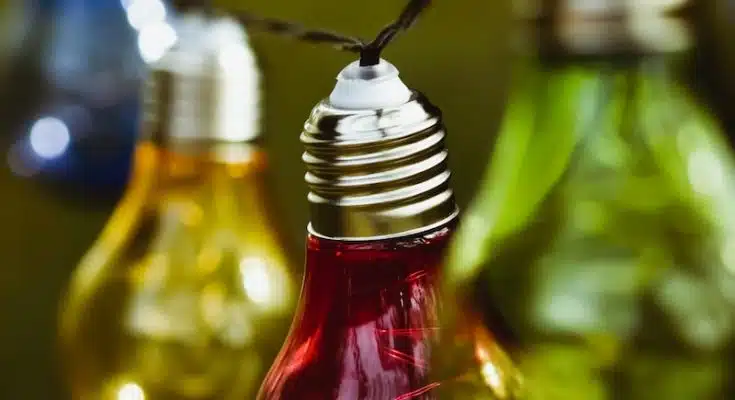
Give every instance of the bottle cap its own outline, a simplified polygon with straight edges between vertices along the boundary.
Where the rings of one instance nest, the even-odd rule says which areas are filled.
[[[260,77],[253,51],[249,45],[245,31],[240,23],[229,17],[212,17],[199,12],[191,11],[183,14],[174,25],[177,38],[176,44],[157,61],[152,64],[144,93],[145,134],[156,140],[234,142],[251,141],[259,135],[258,122],[260,109],[259,88]]]

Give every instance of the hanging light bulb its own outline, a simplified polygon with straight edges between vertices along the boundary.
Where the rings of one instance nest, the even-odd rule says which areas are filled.
[[[39,62],[44,79],[43,100],[31,111],[35,114],[19,131],[19,138],[8,157],[14,171],[34,171],[32,175],[47,180],[73,185],[74,190],[80,187],[95,188],[90,193],[99,194],[108,192],[115,193],[127,182],[131,154],[137,132],[138,87],[144,74],[144,68],[136,49],[133,32],[127,22],[119,0],[33,0],[29,5],[37,14],[36,35],[44,38]],[[35,127],[42,126],[51,118],[60,119],[68,128],[68,143],[51,153],[39,152]],[[83,109],[86,115],[84,119],[67,118],[65,114],[70,108]]]
[[[581,11],[576,18],[535,26],[539,47],[530,55],[521,55],[505,117],[485,179],[452,244],[443,282],[448,313],[444,318],[446,332],[462,328],[467,315],[476,315],[480,324],[493,331],[510,352],[523,379],[523,399],[649,399],[656,395],[671,399],[722,399],[734,397],[732,351],[735,335],[735,259],[732,250],[735,239],[735,183],[733,156],[719,124],[676,74],[692,43],[684,33],[685,21],[649,12],[645,16],[628,15],[589,19]],[[436,366],[444,375],[481,374],[485,366],[468,355],[473,346],[448,345],[440,348]]]
[[[73,398],[128,400],[161,399],[236,399],[253,398],[288,329],[296,299],[296,285],[274,227],[263,186],[264,153],[256,144],[258,117],[258,71],[241,25],[228,17],[216,17],[188,7],[174,23],[178,40],[175,45],[152,66],[144,98],[145,124],[136,151],[133,177],[124,197],[98,240],[82,261],[74,275],[61,313],[60,330],[63,358]],[[53,121],[46,121],[45,125],[59,125]]]
[[[360,59],[343,68],[329,97],[315,105],[300,137],[306,149],[303,158],[308,171],[305,178],[310,190],[311,221],[308,228],[305,278],[300,301],[289,336],[260,389],[258,399],[400,399],[427,398],[437,386],[430,378],[428,364],[438,332],[437,272],[458,214],[450,184],[441,112],[421,94],[408,88],[399,77],[397,68],[381,58],[380,53],[396,34],[410,26],[429,2],[412,0],[396,22],[385,29],[370,43],[328,32],[312,31],[286,22],[243,16],[247,24],[313,41],[332,43],[343,49],[360,52]]]

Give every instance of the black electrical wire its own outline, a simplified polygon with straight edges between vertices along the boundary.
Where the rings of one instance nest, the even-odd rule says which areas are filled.
[[[258,16],[250,13],[242,12],[238,12],[234,15],[249,28],[257,30],[261,30],[290,37],[309,42],[322,43],[328,43],[342,50],[354,52],[360,52],[365,45],[361,39],[351,37],[324,30],[308,29],[297,23]]]
[[[421,14],[430,4],[430,0],[412,0],[404,9],[396,21],[382,29],[373,41],[363,47],[361,53],[360,66],[376,65],[379,61],[382,50],[400,33],[407,30],[414,25],[416,21]]]
[[[318,29],[310,29],[293,22],[259,16],[245,12],[235,12],[234,16],[251,29],[264,31],[291,37],[308,42],[330,44],[338,49],[353,52],[360,54],[360,66],[366,66],[377,65],[380,60],[380,56],[383,50],[397,35],[413,26],[420,15],[427,9],[431,2],[430,0],[411,0],[402,11],[398,18],[392,23],[383,28],[373,41],[367,42],[359,38],[352,37],[329,31]]]

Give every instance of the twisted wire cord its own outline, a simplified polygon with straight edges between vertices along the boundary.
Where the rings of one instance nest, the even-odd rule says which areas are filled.
[[[364,66],[375,65],[379,63],[381,51],[399,34],[413,26],[418,18],[431,4],[431,0],[410,0],[396,20],[382,29],[373,41],[367,42],[361,39],[326,30],[307,28],[298,23],[272,18],[259,16],[248,12],[235,12],[234,15],[244,24],[250,28],[293,38],[307,42],[328,44],[340,50],[356,53],[360,53],[360,64]]]
[[[237,18],[247,26],[251,28],[289,37],[308,42],[329,44],[341,50],[353,52],[359,52],[366,45],[361,39],[352,37],[329,31],[316,29],[310,29],[293,22],[258,16],[250,13],[242,12],[236,13]]]

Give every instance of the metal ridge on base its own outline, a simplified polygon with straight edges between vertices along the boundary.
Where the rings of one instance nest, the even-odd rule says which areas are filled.
[[[173,143],[199,141],[234,143],[250,142],[260,137],[259,118],[261,111],[259,80],[260,76],[253,51],[249,44],[244,26],[230,17],[213,17],[194,10],[181,14],[174,22],[176,44],[151,64],[149,76],[145,83],[143,93],[143,138],[165,145]]]
[[[435,228],[454,219],[458,212],[450,185],[450,173],[447,163],[448,153],[445,147],[445,133],[440,110],[419,93],[413,91],[409,100],[402,105],[378,109],[344,109],[335,107],[327,100],[320,102],[313,110],[305,125],[301,138],[306,150],[302,156],[307,168],[305,179],[310,189],[308,197],[311,208],[310,232],[320,237],[343,240],[376,240],[418,234]]]

